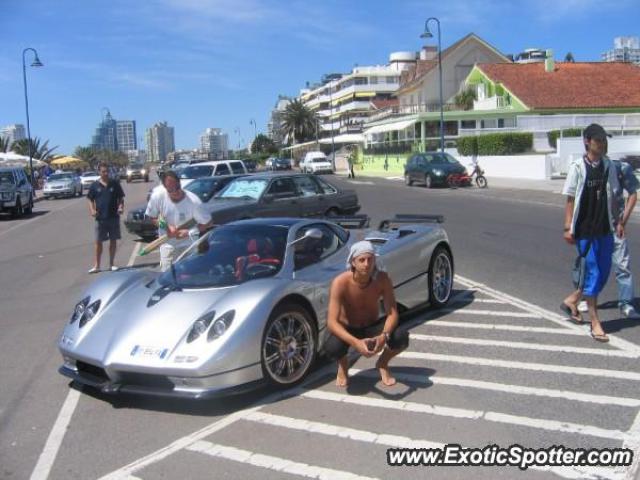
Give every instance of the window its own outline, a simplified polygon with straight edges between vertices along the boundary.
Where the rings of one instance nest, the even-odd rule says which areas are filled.
[[[225,175],[229,175],[230,173],[230,171],[227,165],[225,164],[218,164],[216,169],[215,174],[216,176]]]
[[[294,181],[298,188],[301,194],[306,197],[308,196],[312,196],[316,195],[320,193],[317,185],[316,185],[311,177],[303,176],[294,177]]]
[[[378,82],[378,77],[369,77],[369,84],[377,84]]]
[[[246,173],[242,163],[240,162],[230,162],[231,169],[234,174],[239,174]]]
[[[344,244],[344,240],[331,228],[327,225],[323,224],[311,224],[300,228],[296,234],[296,238],[301,238],[309,229],[319,229],[322,233],[321,239],[309,239],[297,243],[294,247],[294,268],[298,270],[317,263],[325,259],[340,249]]]
[[[296,188],[294,183],[291,178],[280,178],[273,180],[267,192],[268,194],[272,194],[278,197],[282,198],[287,197],[296,196]]]
[[[462,120],[460,126],[461,129],[475,129],[476,127],[476,121],[474,120]]]
[[[355,84],[358,85],[364,85],[368,84],[368,80],[367,77],[356,77],[355,80]]]
[[[319,184],[323,194],[333,194],[337,193],[337,192],[336,188],[324,180],[320,178],[315,178],[314,176],[314,180]]]
[[[386,83],[389,84],[397,83],[398,81],[398,77],[396,76],[387,76],[386,79]]]

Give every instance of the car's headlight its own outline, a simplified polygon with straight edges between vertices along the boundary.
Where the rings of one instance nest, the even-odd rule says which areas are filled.
[[[205,314],[198,319],[192,326],[187,337],[187,343],[191,343],[202,335],[208,328],[212,321],[215,316],[215,311],[212,311]]]
[[[101,303],[100,299],[95,301],[87,306],[83,315],[80,319],[79,323],[79,327],[82,328],[83,326],[94,318],[100,307]]]
[[[78,302],[74,308],[70,321],[71,324],[80,319],[81,319],[85,312],[87,306],[90,300],[90,296],[88,296]]]
[[[231,324],[234,318],[235,314],[235,310],[230,310],[225,313],[215,320],[208,333],[207,338],[208,341],[211,341],[223,335],[227,330]]]
[[[141,173],[142,175],[146,174],[146,170],[145,169],[141,169]]]
[[[127,175],[131,175],[132,173],[132,171],[130,170],[128,170],[126,171]]]
[[[437,176],[442,176],[444,175],[444,171],[440,169],[433,169],[433,174]]]

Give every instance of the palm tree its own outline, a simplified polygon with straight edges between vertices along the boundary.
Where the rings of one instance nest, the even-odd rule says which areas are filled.
[[[58,148],[57,146],[49,148],[48,145],[48,140],[41,144],[41,140],[37,137],[31,138],[31,149],[29,149],[29,139],[23,139],[15,141],[11,146],[11,150],[18,154],[28,156],[31,151],[31,157],[47,162],[51,160],[53,151]]]
[[[8,137],[0,136],[0,152],[3,153],[9,151],[10,144],[9,139]]]
[[[454,103],[464,110],[471,110],[473,107],[473,103],[477,98],[475,89],[469,88],[457,94],[454,98]]]
[[[570,52],[568,52],[565,57],[564,60],[565,62],[574,63],[575,63],[575,60],[573,54]]]
[[[82,147],[78,146],[74,152],[74,156],[86,162],[93,167],[97,160],[96,152],[92,148],[88,147]]]
[[[283,118],[282,129],[287,142],[300,143],[313,137],[315,133],[315,124],[316,120],[313,112],[299,100],[295,99],[287,105],[283,114]]]

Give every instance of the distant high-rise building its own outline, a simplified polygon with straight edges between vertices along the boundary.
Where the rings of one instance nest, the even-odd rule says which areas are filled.
[[[116,120],[116,131],[117,149],[122,152],[127,152],[133,150],[137,150],[136,123],[135,120]]]
[[[91,141],[90,147],[96,150],[104,150],[117,151],[117,129],[116,127],[117,123],[113,118],[107,109],[107,113],[96,129]]]
[[[174,128],[169,126],[166,121],[164,122],[156,123],[150,128],[146,130],[145,139],[147,150],[147,157],[149,162],[165,162],[169,153],[175,150]]]
[[[200,150],[208,154],[212,154],[217,159],[223,159],[227,158],[228,150],[228,135],[222,132],[222,130],[218,128],[207,128],[200,137]]]
[[[614,40],[614,48],[602,54],[602,60],[606,62],[627,62],[640,64],[640,37],[616,37]]]
[[[126,153],[130,164],[145,163],[146,163],[147,159],[147,155],[145,150],[127,150]]]
[[[275,106],[271,113],[271,117],[268,126],[268,135],[277,145],[284,144],[284,135],[282,129],[283,115],[286,108],[292,100],[288,96],[279,95]]]
[[[0,136],[6,139],[10,147],[13,142],[26,138],[26,133],[24,125],[20,124],[11,124],[13,125],[8,125],[0,129]]]

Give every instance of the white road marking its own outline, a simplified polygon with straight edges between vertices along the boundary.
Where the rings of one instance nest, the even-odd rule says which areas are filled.
[[[582,326],[575,325],[567,321],[565,317],[528,302],[491,288],[456,274],[455,281],[468,288],[480,290],[485,294],[494,298],[505,301],[517,307],[529,312],[538,314],[538,316],[566,328],[582,332],[589,335],[588,325]],[[613,335],[609,335],[610,340],[609,345],[623,350],[635,353],[640,358],[640,346],[628,341]]]
[[[508,303],[500,300],[491,299],[487,299],[473,298],[471,303],[482,303],[501,304],[505,304]],[[459,301],[464,301],[464,299],[460,299]]]
[[[36,465],[30,477],[31,480],[43,480],[47,479],[60,447],[69,424],[74,411],[77,405],[80,395],[80,391],[75,389],[70,389],[52,429],[48,437],[43,450],[40,455]]]
[[[362,476],[344,471],[310,465],[273,456],[260,454],[245,450],[216,444],[206,441],[198,441],[187,448],[188,450],[206,454],[215,457],[247,464],[289,474],[310,478],[325,480],[330,480],[338,478],[348,480],[373,480],[373,477]]]
[[[469,315],[482,315],[500,317],[527,318],[540,318],[540,315],[535,313],[525,312],[501,311],[486,310],[466,309],[444,308],[437,311],[444,313],[449,313]]]
[[[569,330],[560,328],[536,327],[532,327],[512,325],[493,324],[471,323],[443,320],[431,320],[425,324],[425,327],[437,326],[458,328],[503,331],[533,333],[547,333],[555,335],[562,335],[583,336],[582,332],[577,332],[573,330]]]
[[[360,185],[375,185],[375,182],[371,181],[364,181],[352,180],[348,182],[350,183]]]
[[[638,358],[637,354],[630,352],[622,351],[611,349],[602,349],[570,346],[566,345],[551,345],[528,342],[518,342],[480,339],[442,336],[418,334],[411,332],[411,339],[422,341],[429,341],[458,344],[507,348],[568,353],[572,353],[621,358]]]
[[[614,370],[590,368],[585,367],[538,363],[501,360],[487,358],[450,355],[406,351],[399,354],[399,357],[406,358],[432,361],[451,362],[471,365],[476,366],[485,366],[512,369],[528,370],[540,372],[559,373],[564,373],[572,375],[578,375],[591,376],[611,379],[612,378],[625,380],[640,381],[640,373],[634,372]]]
[[[81,390],[70,388],[68,394],[51,431],[30,478],[32,480],[43,480],[47,479],[65,435],[67,429],[80,397]],[[135,260],[135,255],[136,250],[135,247],[127,266],[131,266]]]
[[[331,401],[369,407],[373,407],[432,415],[475,420],[480,419],[494,422],[558,432],[592,436],[616,440],[625,440],[626,433],[619,430],[611,430],[589,425],[512,415],[497,412],[446,407],[398,400],[390,400],[379,398],[353,396],[325,391],[306,390],[301,393],[300,397]]]
[[[431,385],[443,385],[494,391],[512,394],[564,399],[565,400],[626,407],[640,407],[640,399],[602,395],[588,394],[572,391],[530,387],[525,386],[473,380],[461,378],[446,377],[435,375],[431,376],[394,372],[393,376],[397,379],[413,383]],[[378,372],[374,370],[363,370],[351,368],[349,373],[368,377],[379,378]]]

